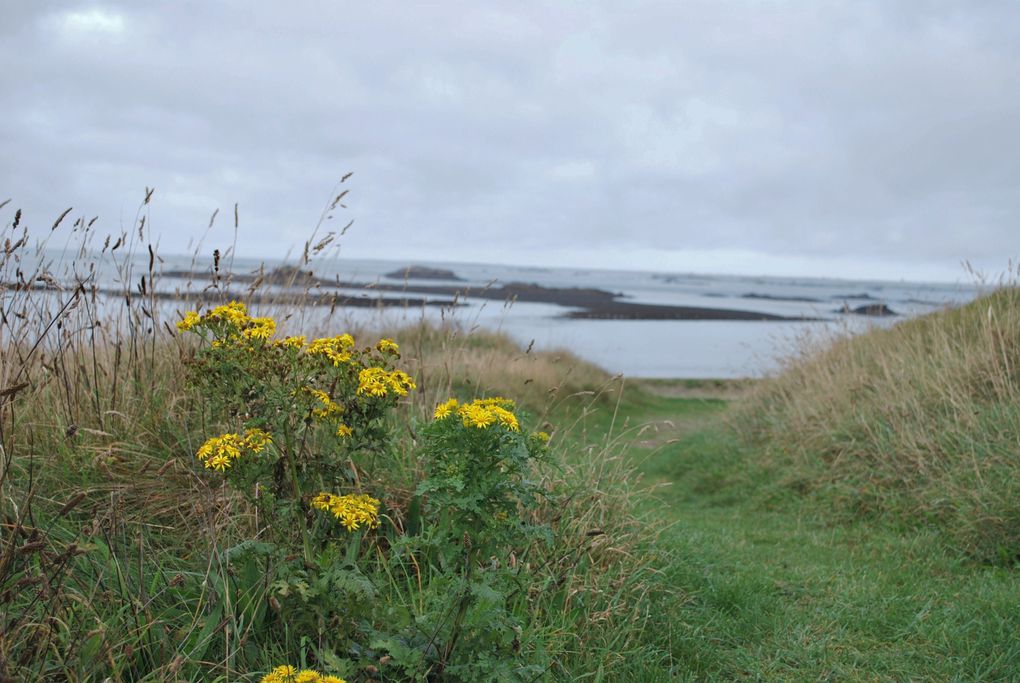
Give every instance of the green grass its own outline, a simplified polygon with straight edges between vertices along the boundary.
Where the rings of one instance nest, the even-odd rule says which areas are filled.
[[[657,643],[670,657],[639,678],[663,681],[667,676],[692,680],[1015,680],[1020,678],[1020,601],[1013,570],[970,562],[935,530],[895,527],[880,519],[840,521],[815,497],[802,497],[781,484],[781,473],[768,471],[757,462],[755,451],[744,446],[724,420],[729,410],[724,399],[668,398],[635,388],[620,401],[616,421],[653,426],[625,434],[628,455],[655,488],[643,501],[646,517],[661,520],[668,526],[659,537],[658,549],[666,556],[661,582],[675,590],[662,607]],[[612,417],[603,415],[591,421],[604,425]]]
[[[727,421],[741,412],[733,407],[747,392],[744,384],[657,381],[605,384],[601,396],[584,395],[558,402],[547,416],[558,434],[560,454],[573,453],[571,467],[618,455],[636,469],[647,492],[618,499],[634,508],[647,531],[624,540],[626,553],[641,560],[592,570],[601,580],[578,579],[579,590],[549,600],[542,636],[565,645],[550,679],[591,681],[730,680],[1020,680],[1020,601],[1014,569],[971,561],[936,527],[898,524],[892,516],[846,516],[815,491],[808,495],[792,486],[788,469],[746,444]],[[173,532],[124,518],[160,498],[158,489],[187,474],[183,465],[154,476],[173,451],[190,452],[168,420],[142,410],[152,421],[136,421],[116,437],[124,451],[108,454],[97,446],[108,437],[87,433],[68,441],[39,481],[41,492],[61,503],[57,490],[100,490],[103,497],[118,496],[117,518],[103,523],[76,564],[69,598],[81,599],[80,621],[104,624],[111,637],[86,646],[79,657],[94,651],[113,665],[144,645],[150,658],[120,671],[124,679],[171,676],[178,653],[211,667],[228,668],[206,648],[206,630],[220,627],[218,612],[202,609],[218,579],[219,568],[204,568],[205,546],[182,552],[190,504],[198,511],[206,497],[196,488],[186,505],[167,500],[159,522],[178,526]],[[68,529],[66,544],[76,537],[69,529],[89,522],[103,507],[90,498],[53,529]],[[579,503],[576,528],[581,537],[600,520]],[[80,671],[92,665],[82,658],[61,662],[54,653],[50,669]],[[297,642],[286,651],[254,654],[271,664],[300,649]],[[592,470],[593,475],[568,477],[608,486],[619,485]],[[622,542],[611,530],[600,540],[603,553]],[[164,648],[152,645],[161,628],[172,636]],[[134,447],[129,437],[142,424],[144,438]],[[577,615],[592,619],[581,638]],[[104,599],[84,601],[98,585]],[[84,466],[102,454],[97,470]],[[144,543],[144,559],[131,554]],[[619,573],[638,565],[637,576]],[[615,507],[606,513],[625,519]]]

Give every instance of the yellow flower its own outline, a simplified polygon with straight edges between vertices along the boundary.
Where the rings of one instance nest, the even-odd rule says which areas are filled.
[[[543,431],[539,431],[534,434],[535,439],[542,443],[548,443],[551,437],[547,432]]]
[[[204,462],[206,468],[213,469],[220,471],[224,471],[230,466],[231,462],[230,458],[228,455],[221,453],[217,453],[210,456]]]
[[[519,425],[516,416],[509,411],[497,405],[489,406],[489,411],[501,425],[513,431],[519,431]]]
[[[411,377],[405,372],[398,370],[394,370],[388,376],[387,381],[394,392],[402,396],[406,396],[409,390],[414,390],[416,385]]]
[[[223,471],[231,465],[232,461],[239,457],[241,453],[242,441],[241,437],[235,433],[227,433],[217,437],[212,437],[203,444],[196,453],[196,457],[203,462],[206,468]]]
[[[517,406],[513,400],[501,397],[489,397],[491,398],[479,399],[474,402],[477,404],[486,407],[499,407],[513,411]]]
[[[303,387],[304,391],[325,405],[328,405],[332,402],[329,396],[325,391],[311,387]]]
[[[294,667],[288,665],[284,665],[275,668],[268,674],[261,679],[261,683],[295,683],[295,676],[297,672]]]
[[[272,443],[271,436],[266,432],[260,429],[252,429],[247,431],[243,437],[236,433],[226,433],[220,436],[208,439],[196,452],[196,456],[204,465],[208,469],[223,471],[232,466],[233,462],[241,456],[243,449],[256,454],[260,453],[267,445]]]
[[[246,307],[243,303],[236,301],[232,301],[227,304],[216,307],[203,318],[204,321],[215,322],[225,322],[239,328],[248,323],[250,319],[248,316]]]
[[[276,323],[271,317],[259,317],[247,320],[242,333],[247,339],[258,340],[266,340],[274,334],[276,329]]]
[[[266,340],[275,333],[276,323],[271,317],[250,318],[248,314],[246,307],[242,302],[232,301],[227,304],[215,307],[203,316],[194,311],[187,312],[182,320],[177,323],[177,328],[182,331],[188,331],[201,324],[212,323],[224,323],[229,326],[226,332],[228,337],[239,333],[248,340]],[[222,340],[217,340],[214,345],[222,346]]]
[[[391,393],[401,396],[406,396],[408,391],[416,388],[416,384],[408,374],[399,370],[388,371],[380,367],[370,367],[362,369],[359,373],[359,385],[356,393],[360,395],[367,395],[377,397],[384,397]]]
[[[355,531],[363,525],[369,528],[376,528],[379,524],[378,517],[379,501],[365,494],[351,494],[339,496],[323,492],[314,497],[311,504],[313,508],[332,514],[348,532]]]
[[[399,355],[399,347],[392,339],[384,338],[378,341],[376,345],[377,350],[383,353],[394,355]]]
[[[312,409],[311,413],[313,417],[323,420],[327,420],[338,419],[345,411],[344,406],[333,401],[329,394],[324,391],[310,387],[303,387],[303,391],[311,396],[319,402],[320,406]]]
[[[274,346],[279,347],[285,347],[299,350],[304,347],[306,340],[306,336],[300,335],[302,336],[289,336],[281,340],[274,341]]]
[[[515,405],[512,400],[498,398],[480,399],[476,400],[471,403],[458,406],[456,400],[452,399],[437,407],[435,414],[436,419],[445,418],[455,410],[465,426],[482,429],[497,423],[510,431],[521,431],[517,418],[511,411]]]
[[[438,405],[435,410],[434,419],[443,419],[449,416],[459,405],[458,401],[454,398],[450,398],[445,402]]]
[[[496,421],[496,416],[489,410],[485,407],[474,403],[460,407],[459,413],[463,420],[464,425],[471,427],[484,428],[492,424]]]
[[[350,437],[354,433],[351,427],[347,425],[339,425],[336,431],[336,436],[342,438]]]
[[[182,320],[178,321],[176,325],[178,330],[185,332],[190,330],[201,321],[201,317],[196,311],[188,311]]]
[[[351,352],[355,344],[353,337],[348,334],[343,334],[335,337],[315,339],[307,346],[306,353],[315,356],[320,356],[328,358],[336,366],[348,362],[352,356]]]
[[[261,679],[261,683],[347,683],[345,679],[331,675],[324,675],[315,670],[307,669],[297,671],[293,666],[281,666],[276,668]]]
[[[359,373],[359,385],[356,393],[359,395],[368,395],[378,397],[383,397],[387,395],[390,385],[388,381],[389,374],[385,369],[377,367],[363,368]]]
[[[266,446],[272,444],[272,439],[269,433],[261,429],[256,428],[247,430],[243,441],[243,445],[257,455],[262,452]]]

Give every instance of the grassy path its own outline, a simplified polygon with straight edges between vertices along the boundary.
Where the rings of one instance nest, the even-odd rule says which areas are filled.
[[[1020,573],[971,563],[929,530],[889,528],[880,521],[842,521],[819,501],[807,501],[746,467],[750,455],[730,436],[721,421],[728,409],[727,392],[662,382],[632,390],[621,403],[616,423],[647,424],[647,429],[626,431],[627,452],[650,483],[664,484],[645,499],[649,514],[666,522],[660,545],[669,558],[663,579],[675,590],[675,599],[665,603],[661,637],[673,660],[662,663],[676,680],[929,680],[1020,680]]]

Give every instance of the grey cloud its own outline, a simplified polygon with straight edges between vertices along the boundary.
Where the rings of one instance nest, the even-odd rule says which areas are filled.
[[[144,185],[158,188],[153,220],[165,248],[180,249],[202,233],[214,208],[241,204],[247,254],[279,254],[279,241],[304,238],[338,176],[355,170],[351,214],[358,222],[345,243],[346,253],[537,262],[579,254],[599,265],[640,268],[649,249],[665,256],[653,265],[698,270],[692,254],[736,252],[795,258],[824,274],[827,260],[857,259],[861,276],[875,263],[901,262],[904,272],[951,272],[963,257],[998,268],[1018,249],[1013,237],[1020,196],[1020,48],[1013,39],[1020,26],[1020,6],[1010,2],[703,2],[444,4],[432,7],[386,2],[357,5],[310,3],[18,3],[0,32],[1,86],[8,96],[0,138],[7,162],[0,166],[0,193],[29,210],[39,226],[70,203],[114,227],[132,211]]]

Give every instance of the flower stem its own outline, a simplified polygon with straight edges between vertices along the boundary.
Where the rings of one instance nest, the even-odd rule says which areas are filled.
[[[289,428],[285,430],[286,454],[288,460],[292,483],[294,490],[294,498],[299,514],[299,527],[301,532],[304,558],[305,562],[309,564],[312,562],[312,557],[311,546],[307,526],[307,520],[303,518],[302,492],[299,484],[296,459],[294,453],[293,442]]]

